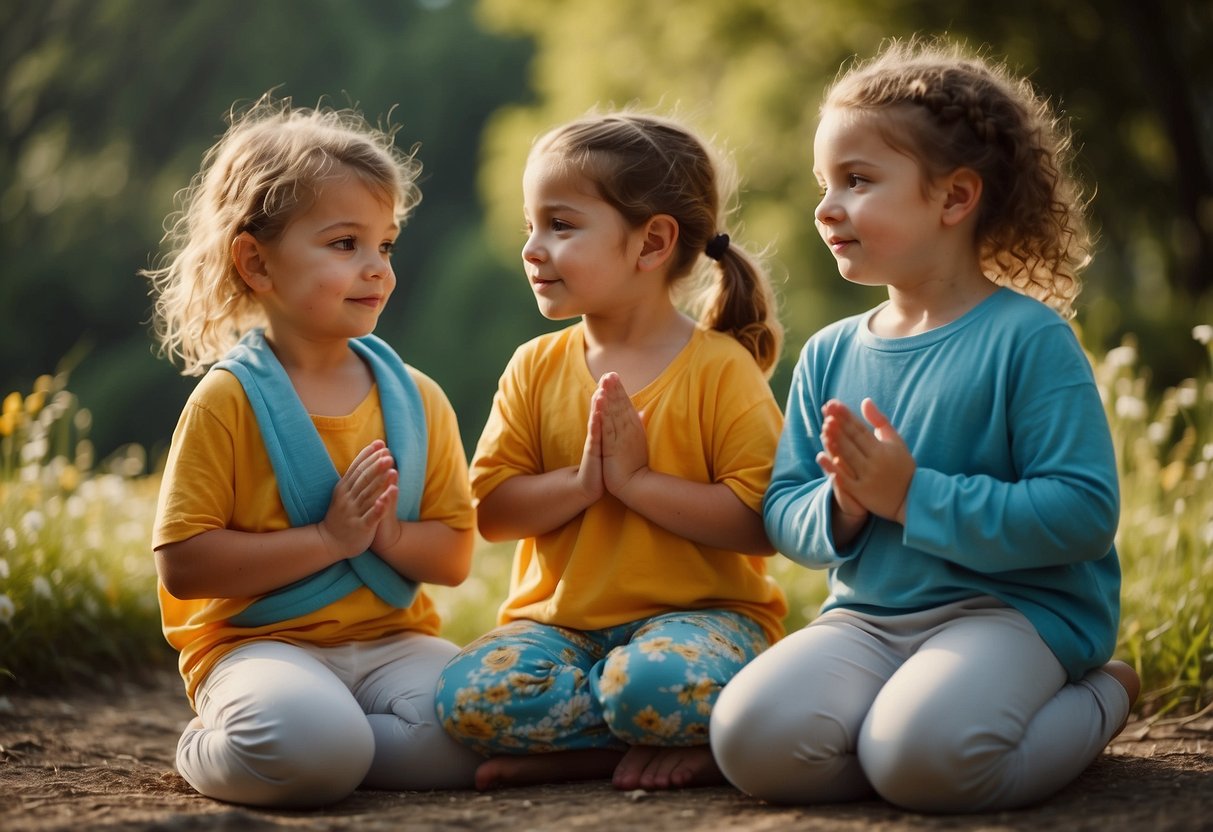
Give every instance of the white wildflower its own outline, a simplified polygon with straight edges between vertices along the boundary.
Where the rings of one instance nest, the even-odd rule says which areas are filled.
[[[0,533],[0,538],[3,542],[5,549],[9,551],[15,551],[18,543],[17,531],[11,527],[5,527],[2,533]],[[1213,444],[1207,447],[1213,451]]]
[[[25,537],[31,539],[35,538],[45,525],[45,518],[41,511],[36,510],[32,510],[25,513],[20,520],[21,531]]]
[[[49,447],[47,440],[43,437],[39,437],[28,440],[22,447],[20,453],[21,460],[23,464],[39,462],[45,457]]]
[[[66,512],[68,517],[75,520],[82,518],[85,514],[87,509],[87,503],[78,495],[74,494],[66,500]]]
[[[1152,423],[1147,427],[1146,436],[1152,444],[1156,446],[1160,446],[1167,441],[1170,435],[1170,430],[1168,426],[1158,421]]]
[[[53,598],[53,591],[50,583],[45,576],[39,575],[34,578],[32,583],[32,587],[34,594],[42,598],[49,600]]]
[[[1192,333],[1192,337],[1201,344],[1208,345],[1213,339],[1213,325],[1203,324],[1193,328]]]
[[[1145,402],[1136,396],[1121,396],[1116,401],[1115,409],[1117,416],[1123,419],[1138,421],[1144,420],[1147,415],[1147,408]]]
[[[10,576],[10,568],[7,559],[0,558],[0,580],[7,580]]]
[[[1114,368],[1130,367],[1136,362],[1137,354],[1135,347],[1127,345],[1123,345],[1109,350],[1105,357],[1105,363]]]
[[[1196,406],[1198,400],[1197,391],[1194,383],[1186,383],[1177,388],[1176,393],[1176,402],[1182,408],[1192,408]]]
[[[16,612],[16,606],[12,599],[7,594],[0,594],[0,622],[6,625],[10,623]]]

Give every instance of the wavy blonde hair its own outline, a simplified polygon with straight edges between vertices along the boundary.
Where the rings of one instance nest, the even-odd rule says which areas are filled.
[[[1079,272],[1089,263],[1094,240],[1088,225],[1081,186],[1071,173],[1072,138],[1063,120],[1025,78],[1014,77],[1005,65],[969,52],[961,45],[917,38],[889,41],[874,58],[848,69],[827,92],[822,109],[854,109],[871,115],[888,144],[921,162],[927,181],[964,166],[977,172],[983,183],[976,230],[983,271],[996,284],[1009,287],[1047,303],[1067,319],[1073,316],[1073,303],[1080,290]]]
[[[168,216],[159,265],[139,272],[150,280],[154,299],[153,325],[161,354],[181,363],[183,375],[199,375],[224,355],[249,329],[266,324],[263,312],[235,268],[231,252],[235,238],[246,231],[264,243],[278,238],[294,216],[308,207],[325,181],[337,175],[354,175],[393,205],[395,216],[401,226],[421,198],[416,182],[420,169],[412,150],[404,152],[394,146],[394,131],[374,128],[356,110],[293,107],[289,98],[275,99],[268,93],[243,110],[229,112],[229,129],[204,155],[199,172],[177,197],[181,208]]]
[[[726,221],[735,192],[734,175],[724,156],[681,124],[667,118],[632,112],[594,114],[556,128],[537,139],[531,156],[546,154],[595,185],[601,198],[620,212],[626,222],[635,229],[657,214],[668,214],[678,223],[679,231],[669,276],[672,283],[693,275],[695,291],[688,292],[688,301],[703,326],[732,335],[752,354],[763,372],[769,375],[779,358],[783,333],[768,272],[759,257],[733,241],[718,240],[713,246],[717,260],[706,257],[709,241],[727,232]]]

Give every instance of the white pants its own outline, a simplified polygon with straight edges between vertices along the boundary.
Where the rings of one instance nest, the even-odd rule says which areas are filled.
[[[1079,775],[1103,749],[1129,712],[1128,693],[1114,677],[1097,670],[1071,685],[1061,665],[1024,616],[992,598],[978,598],[919,613],[881,617],[834,609],[772,647],[740,671],[722,692],[711,715],[711,748],[724,774],[740,790],[773,802],[802,804],[853,800],[877,794],[892,803],[917,811],[958,812],[1014,808],[1044,799]]]
[[[449,641],[421,634],[404,634],[373,642],[352,643],[334,647],[299,646],[273,641],[257,641],[241,646],[220,660],[201,684],[195,696],[198,713],[179,740],[177,770],[201,794],[224,801],[249,805],[299,808],[325,805],[344,798],[359,787],[407,790],[472,787],[475,768],[484,759],[451,740],[436,719],[433,692],[442,667],[459,651]]]

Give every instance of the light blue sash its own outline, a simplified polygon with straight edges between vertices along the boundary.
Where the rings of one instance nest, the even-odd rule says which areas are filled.
[[[309,525],[323,520],[339,475],[315,427],[282,366],[267,343],[261,329],[252,330],[214,367],[230,372],[240,381],[256,418],[278,485],[280,495],[292,526]],[[378,387],[388,444],[399,472],[398,518],[412,522],[418,518],[425,477],[428,432],[419,390],[397,353],[374,334],[349,341],[351,348],[371,367]],[[229,620],[238,627],[259,627],[295,618],[321,609],[365,584],[383,601],[399,609],[412,604],[418,584],[406,579],[369,549],[261,597]]]

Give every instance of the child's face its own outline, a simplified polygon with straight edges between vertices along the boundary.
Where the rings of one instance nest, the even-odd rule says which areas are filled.
[[[634,279],[634,268],[643,244],[641,232],[630,228],[616,209],[596,195],[590,182],[565,172],[545,153],[529,160],[523,179],[524,213],[528,237],[522,251],[524,268],[541,313],[549,319],[557,320],[581,315],[606,313],[638,300],[644,282]]]
[[[311,205],[292,218],[279,238],[260,247],[268,280],[268,290],[256,292],[269,318],[272,333],[286,335],[285,329],[310,338],[346,339],[371,333],[397,282],[389,257],[399,230],[392,204],[353,175],[345,175],[325,181]]]
[[[939,211],[942,204],[941,196],[924,189],[924,177],[917,161],[890,146],[872,121],[876,116],[830,108],[823,113],[814,141],[814,172],[823,194],[814,214],[818,231],[835,257],[843,278],[864,285],[904,286],[929,277],[938,266],[940,234]]]

